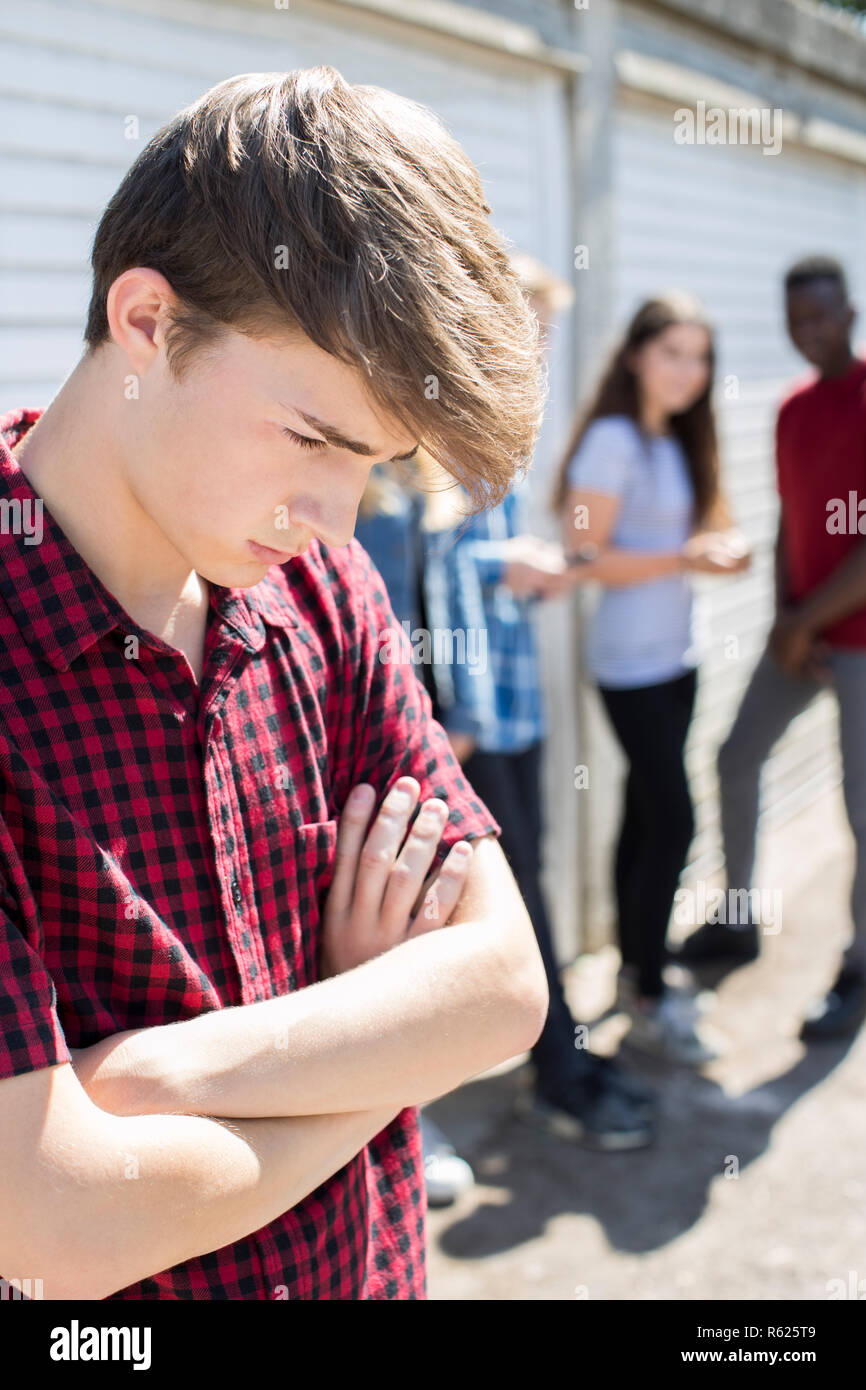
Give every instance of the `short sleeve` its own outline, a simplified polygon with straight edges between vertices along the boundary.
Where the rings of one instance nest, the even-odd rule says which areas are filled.
[[[595,420],[589,425],[567,467],[568,486],[622,497],[634,477],[638,441],[633,423],[625,417],[604,417]]]
[[[376,811],[395,780],[404,775],[415,777],[420,786],[418,806],[431,797],[442,798],[450,810],[433,866],[438,867],[454,843],[493,834],[500,837],[501,827],[464,776],[442,725],[433,718],[430,697],[412,662],[412,646],[403,638],[380,574],[370,557],[354,539],[350,544],[350,615],[347,627],[347,663],[343,694],[350,697],[352,744],[339,794],[341,804],[357,782],[369,782],[377,791]]]
[[[56,990],[44,963],[0,904],[0,1080],[71,1060],[56,1006]]]

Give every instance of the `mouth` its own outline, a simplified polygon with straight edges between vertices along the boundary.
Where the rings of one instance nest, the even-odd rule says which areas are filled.
[[[283,564],[303,552],[297,550],[289,552],[277,550],[248,539],[247,545],[251,552],[256,558],[269,564]]]

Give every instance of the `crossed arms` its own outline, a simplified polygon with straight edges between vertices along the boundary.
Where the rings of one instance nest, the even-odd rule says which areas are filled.
[[[368,833],[369,810],[348,803],[340,822],[335,873],[325,908],[322,961],[326,978],[302,991],[160,1027],[126,1032],[73,1055],[73,1061],[0,1081],[0,1270],[8,1277],[41,1277],[47,1298],[100,1299],[149,1275],[233,1242],[278,1218],[346,1164],[405,1107],[430,1101],[487,1068],[532,1046],[543,1028],[548,1004],[547,983],[531,923],[504,854],[492,835],[478,840],[462,866],[453,848],[435,878],[425,880],[445,823],[441,803],[427,803],[400,849],[419,789],[413,778],[400,778]],[[410,805],[395,809],[393,794],[408,789]]]

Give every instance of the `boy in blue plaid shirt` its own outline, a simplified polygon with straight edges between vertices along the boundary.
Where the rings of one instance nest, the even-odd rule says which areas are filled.
[[[529,1123],[602,1150],[642,1148],[652,1140],[652,1092],[610,1060],[575,1046],[576,1024],[563,993],[541,881],[541,762],[548,729],[533,620],[534,602],[559,595],[569,588],[561,546],[528,533],[524,523],[527,484],[525,479],[515,485],[498,506],[474,516],[441,539],[439,555],[447,586],[459,590],[462,609],[487,630],[487,667],[466,673],[454,668],[454,702],[441,716],[465,775],[502,826],[501,841],[533,923],[548,977],[550,1004],[547,1024],[532,1051],[535,1087],[518,1101],[517,1113]],[[524,286],[543,326],[554,307],[545,271],[527,259]]]

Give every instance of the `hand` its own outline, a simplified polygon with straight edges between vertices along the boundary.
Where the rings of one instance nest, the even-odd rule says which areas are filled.
[[[553,597],[564,591],[563,579],[569,578],[563,550],[560,544],[530,535],[522,535],[510,538],[505,544],[506,562],[502,581],[516,597]]]
[[[687,569],[698,572],[733,574],[749,568],[751,557],[747,544],[739,532],[732,530],[723,532],[715,531],[702,531],[691,537],[682,550]]]
[[[735,562],[734,567],[736,572],[741,572],[750,568],[752,555],[747,540],[737,528],[732,527],[716,533],[723,548]]]
[[[830,684],[832,680],[832,671],[826,659],[830,649],[829,644],[821,641],[813,641],[809,655],[802,670],[802,674],[810,676],[824,684]]]
[[[457,732],[449,733],[448,736],[452,749],[458,761],[462,764],[470,757],[476,746],[476,740],[472,734]]]
[[[438,872],[423,880],[438,848],[448,815],[447,803],[435,797],[425,802],[401,850],[401,844],[421,789],[414,778],[401,776],[388,793],[369,834],[365,833],[375,800],[374,789],[365,783],[353,788],[339,822],[335,872],[324,906],[321,963],[321,978],[343,973],[415,936],[445,926],[462,895],[473,854],[466,841],[456,843],[449,852]]]
[[[768,640],[769,649],[781,669],[792,675],[809,675],[824,682],[830,679],[830,672],[825,660],[828,649],[827,644],[816,640],[815,635],[795,609],[783,609],[778,613]]]

